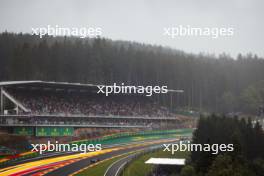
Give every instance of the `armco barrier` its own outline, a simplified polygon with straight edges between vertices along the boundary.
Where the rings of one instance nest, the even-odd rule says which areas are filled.
[[[96,138],[87,140],[75,141],[71,143],[80,144],[84,143],[87,144],[105,143],[106,143],[110,145],[112,140],[117,139],[123,140],[122,139],[122,138],[133,137],[137,137],[153,135],[162,135],[177,134],[181,135],[188,134],[192,134],[193,130],[194,129],[188,128],[184,129],[166,130],[149,131],[137,132],[130,133],[130,132],[125,133],[121,133],[105,136],[101,138]]]

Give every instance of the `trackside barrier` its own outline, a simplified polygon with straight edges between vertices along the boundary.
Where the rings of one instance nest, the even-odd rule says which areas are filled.
[[[113,140],[113,139],[129,137],[138,137],[142,136],[159,135],[177,134],[181,135],[182,134],[188,133],[192,133],[193,129],[189,128],[184,128],[186,129],[167,130],[161,130],[151,131],[133,132],[129,132],[121,133],[105,136],[100,138],[96,138],[87,140],[75,141],[71,143],[77,144],[79,145],[84,143],[85,144],[91,144],[102,143],[104,142]]]

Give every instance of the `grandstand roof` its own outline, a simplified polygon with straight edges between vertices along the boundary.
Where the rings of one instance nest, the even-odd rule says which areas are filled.
[[[96,87],[100,85],[90,84],[77,83],[61,82],[42,81],[40,80],[32,80],[28,81],[12,81],[0,82],[0,87],[5,87],[24,88],[43,88],[62,89],[83,89],[93,91],[99,89]],[[168,92],[175,93],[182,93],[185,91],[181,90],[178,90],[168,89]]]
[[[32,81],[14,81],[0,82],[0,88],[1,86],[6,87],[24,87],[41,88],[46,88],[63,89],[90,89],[95,90],[97,87],[97,85],[91,84],[72,83],[64,82],[52,82],[46,81],[34,80]]]

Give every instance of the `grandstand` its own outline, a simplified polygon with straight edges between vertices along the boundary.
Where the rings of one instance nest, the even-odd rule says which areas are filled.
[[[1,94],[1,106],[0,125],[2,130],[17,134],[43,136],[72,136],[75,129],[84,128],[120,128],[167,129],[180,127],[186,119],[173,113],[167,108],[162,106],[155,102],[153,98],[142,95],[129,95],[123,94],[106,96],[101,94],[97,94],[98,89],[97,85],[76,83],[58,82],[34,81],[12,81],[10,82],[0,82]]]

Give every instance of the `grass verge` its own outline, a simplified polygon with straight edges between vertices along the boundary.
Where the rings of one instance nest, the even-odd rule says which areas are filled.
[[[123,154],[125,155],[121,155],[110,159],[104,160],[103,160],[100,162],[94,164],[88,167],[80,172],[76,174],[73,175],[76,176],[104,176],[104,174],[107,169],[111,164],[120,159],[129,155],[129,154]],[[131,154],[133,153],[129,153]]]

